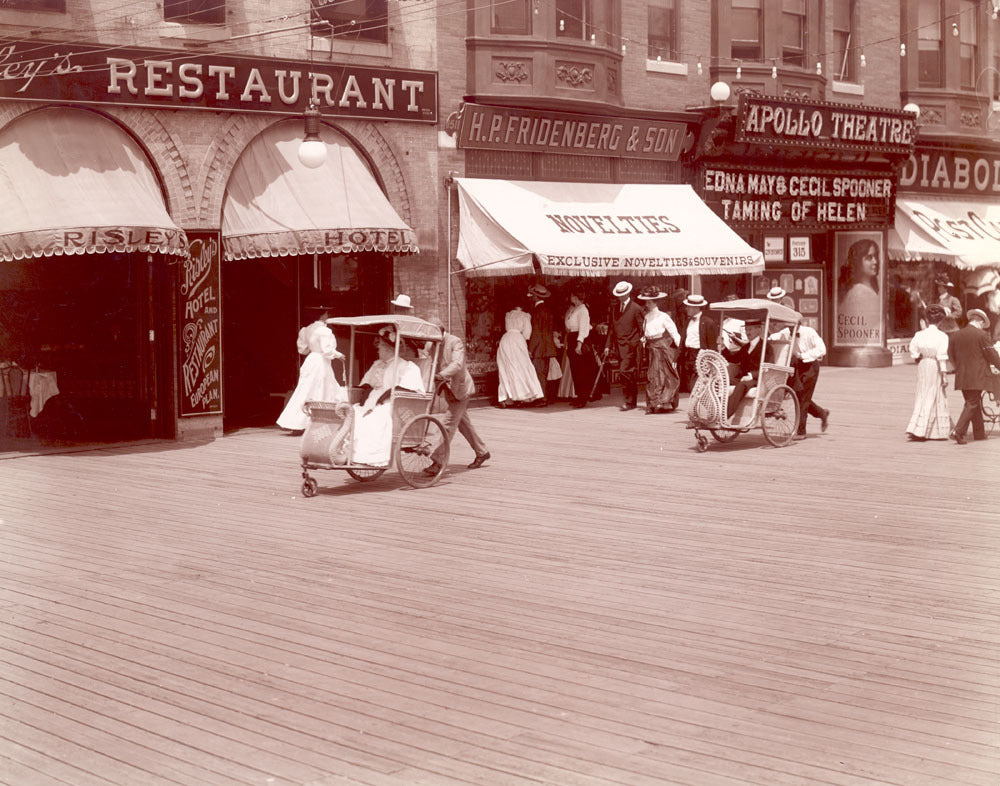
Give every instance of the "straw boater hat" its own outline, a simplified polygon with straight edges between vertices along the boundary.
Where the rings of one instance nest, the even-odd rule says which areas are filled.
[[[392,305],[399,307],[408,309],[412,308],[411,300],[409,296],[405,294],[398,294],[394,300],[390,301]]]
[[[551,293],[547,288],[539,284],[535,284],[528,288],[527,294],[531,297],[539,299],[544,299],[549,297]]]
[[[684,299],[683,305],[692,307],[696,307],[700,308],[705,307],[709,304],[701,294],[689,294],[687,298]]]
[[[990,327],[990,320],[984,311],[979,309],[972,309],[967,312],[967,318],[970,322],[974,317],[982,321],[987,329]]]
[[[624,297],[630,294],[633,288],[631,283],[624,281],[620,281],[615,286],[612,293],[615,297]]]
[[[785,290],[779,286],[775,286],[769,290],[766,296],[767,299],[773,301],[781,301],[787,294]]]
[[[644,287],[637,296],[638,300],[648,301],[653,300],[658,300],[666,298],[666,293],[662,292],[658,287],[652,286]]]

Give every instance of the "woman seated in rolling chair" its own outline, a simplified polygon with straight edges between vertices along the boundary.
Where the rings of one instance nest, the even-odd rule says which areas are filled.
[[[353,405],[354,427],[354,437],[352,449],[352,461],[356,463],[383,466],[388,464],[391,450],[393,425],[390,398],[393,389],[403,389],[418,393],[426,392],[419,366],[411,360],[395,356],[396,335],[392,327],[381,328],[375,341],[379,356],[361,380],[360,387],[366,396],[362,403]]]
[[[736,350],[723,349],[722,355],[730,362],[730,377],[734,382],[734,387],[729,396],[727,407],[727,416],[731,418],[751,388],[756,387],[761,361],[761,357],[764,344],[762,340],[763,325],[761,319],[750,319],[745,321],[745,329],[748,340],[746,344]]]

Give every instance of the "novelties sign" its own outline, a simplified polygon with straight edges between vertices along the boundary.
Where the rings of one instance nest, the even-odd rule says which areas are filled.
[[[437,122],[437,78],[434,72],[365,67],[342,63],[324,63],[78,43],[56,43],[0,39],[0,97],[24,100],[93,104],[110,103],[176,109],[207,109],[217,111],[255,111],[292,115],[301,114],[312,100],[323,114],[344,117],[423,122]]]

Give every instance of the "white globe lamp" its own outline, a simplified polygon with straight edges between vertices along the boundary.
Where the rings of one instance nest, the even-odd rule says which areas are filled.
[[[710,87],[710,94],[712,99],[717,102],[723,102],[729,99],[731,92],[730,87],[725,81],[717,81]]]
[[[325,144],[319,137],[320,112],[311,101],[304,114],[304,138],[299,147],[297,153],[299,160],[304,166],[314,169],[322,166],[326,159],[327,153]]]
[[[920,109],[919,105],[913,102],[910,102],[903,106],[903,111],[913,113],[918,119],[920,114]]]

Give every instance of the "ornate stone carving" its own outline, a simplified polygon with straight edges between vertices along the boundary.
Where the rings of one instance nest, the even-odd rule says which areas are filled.
[[[960,123],[963,127],[980,129],[982,126],[982,117],[981,112],[977,109],[968,109],[960,111]]]
[[[618,95],[618,70],[613,68],[607,68],[607,84],[608,92],[612,95]]]
[[[556,74],[558,80],[564,82],[572,87],[580,87],[584,85],[589,85],[593,80],[593,69],[581,64],[562,63],[557,65]]]
[[[785,98],[808,100],[813,100],[813,93],[811,89],[807,87],[789,87],[784,88],[782,92],[782,97]]]
[[[520,83],[530,78],[525,61],[502,61],[496,60],[495,62],[495,75],[501,82],[513,82]]]
[[[934,125],[944,125],[944,114],[942,109],[938,108],[923,108],[920,117],[921,124]]]

